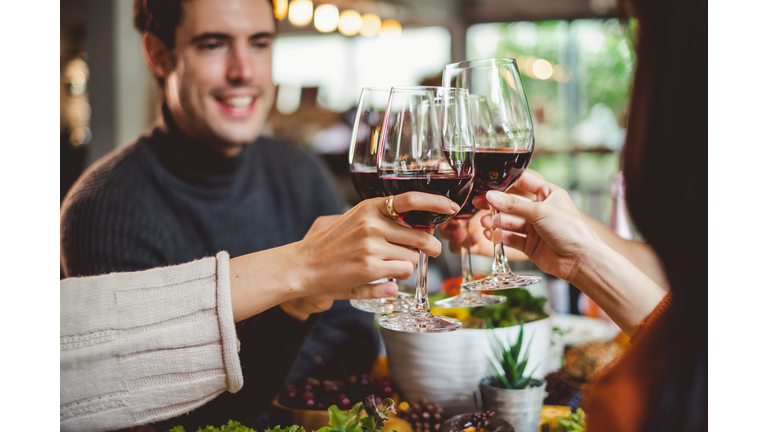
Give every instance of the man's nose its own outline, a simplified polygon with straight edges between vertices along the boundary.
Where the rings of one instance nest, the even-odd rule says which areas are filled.
[[[252,80],[254,71],[253,69],[252,60],[249,55],[247,48],[237,46],[231,51],[228,62],[229,62],[227,70],[227,81],[235,83],[243,82],[248,83]]]

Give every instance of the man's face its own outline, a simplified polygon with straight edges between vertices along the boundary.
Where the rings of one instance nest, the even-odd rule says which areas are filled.
[[[271,49],[275,28],[270,3],[265,0],[188,0],[182,2],[183,12],[181,20],[176,29],[175,62],[173,69],[166,79],[166,93],[168,105],[174,119],[182,130],[193,137],[228,155],[238,154],[244,144],[254,141],[260,133],[274,100],[275,90],[271,75]]]

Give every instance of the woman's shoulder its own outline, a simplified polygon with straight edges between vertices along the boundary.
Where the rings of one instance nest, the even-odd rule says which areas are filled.
[[[585,407],[590,432],[637,432],[643,430],[643,423],[647,417],[650,408],[649,403],[654,390],[653,385],[658,382],[664,364],[658,349],[659,335],[657,331],[661,324],[658,320],[654,320],[654,324],[642,329],[632,338],[631,345],[620,359],[598,377],[588,390]]]

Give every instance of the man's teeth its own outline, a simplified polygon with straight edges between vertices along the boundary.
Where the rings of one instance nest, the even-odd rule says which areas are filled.
[[[252,103],[254,98],[250,96],[239,96],[237,97],[233,97],[225,98],[222,100],[225,104],[235,108],[244,108],[250,106]]]

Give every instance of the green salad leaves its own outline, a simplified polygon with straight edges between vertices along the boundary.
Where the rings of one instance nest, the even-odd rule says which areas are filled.
[[[369,395],[364,401],[357,404],[347,413],[339,410],[337,406],[331,406],[328,410],[330,417],[329,426],[320,429],[315,432],[383,432],[384,421],[388,419],[387,415],[391,413],[395,413],[394,402],[392,399],[388,398],[382,401],[382,410],[378,409],[373,395]]]
[[[243,425],[236,421],[229,420],[227,424],[217,428],[209,425],[204,428],[199,428],[196,432],[255,432],[254,430]],[[304,429],[294,425],[293,427],[283,430],[287,432],[305,432]],[[182,426],[176,426],[167,432],[186,432]],[[271,432],[282,432],[283,431],[278,428]]]
[[[395,413],[394,402],[391,398],[383,399],[381,411],[377,406],[373,395],[369,395],[364,402],[357,403],[349,412],[341,411],[335,404],[328,409],[330,418],[329,425],[315,432],[384,432],[384,421],[388,420],[387,415]],[[227,424],[217,428],[210,426],[199,428],[197,432],[255,432],[254,430],[242,425],[238,422],[231,420]],[[304,428],[295,425],[282,429],[279,425],[264,432],[306,432]],[[176,426],[167,432],[186,432],[182,426]]]
[[[582,409],[578,408],[576,412],[571,414],[568,419],[557,419],[556,421],[558,426],[562,428],[568,432],[584,432],[586,429],[586,415]]]

